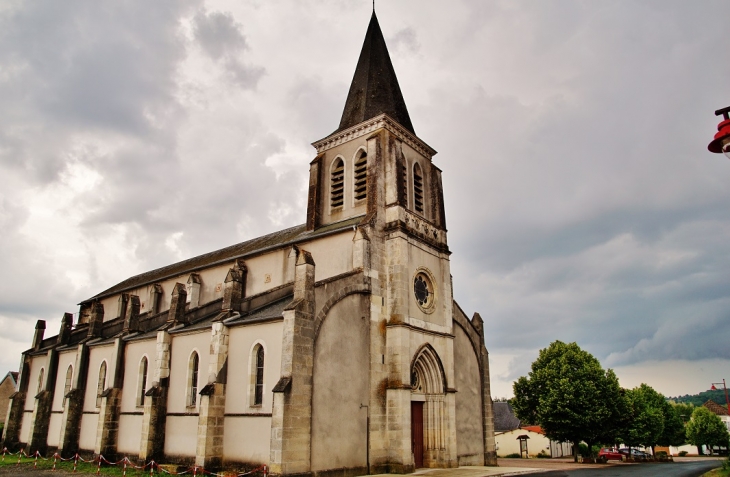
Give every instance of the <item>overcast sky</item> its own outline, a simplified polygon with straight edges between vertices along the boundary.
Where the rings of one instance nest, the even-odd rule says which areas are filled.
[[[714,110],[730,105],[730,62],[727,54],[730,1],[595,1],[379,0],[375,6],[417,135],[439,152],[434,161],[443,171],[455,298],[469,315],[480,311],[490,352],[493,396],[512,396],[511,382],[528,371],[539,350],[555,340],[574,341],[616,372],[625,388],[646,382],[667,395],[700,392],[730,373],[730,160],[706,151],[718,123]],[[0,371],[17,370],[21,351],[30,347],[35,319],[47,319],[50,334],[56,334],[63,312],[77,312],[77,303],[134,274],[305,221],[307,168],[316,151],[309,144],[336,130],[372,9],[370,0],[58,2],[5,0],[0,5]]]

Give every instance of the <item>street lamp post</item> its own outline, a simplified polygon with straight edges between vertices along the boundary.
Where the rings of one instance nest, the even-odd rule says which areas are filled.
[[[718,116],[723,115],[723,120],[718,125],[718,131],[708,146],[708,151],[715,153],[723,153],[730,159],[730,106],[716,111],[714,115]]]
[[[723,388],[725,393],[726,401],[727,406],[729,415],[730,415],[730,401],[728,398],[728,391],[726,386],[725,379],[724,380],[723,378],[722,383],[712,383],[711,388],[711,390],[717,390],[716,386],[715,385],[723,384]]]

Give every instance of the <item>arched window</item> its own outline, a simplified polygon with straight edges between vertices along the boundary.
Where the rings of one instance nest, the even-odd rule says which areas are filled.
[[[189,364],[188,381],[188,397],[187,402],[188,407],[195,407],[197,403],[198,385],[199,363],[199,357],[197,352],[193,352],[190,358]]]
[[[142,358],[139,367],[138,379],[137,402],[138,407],[144,406],[146,388],[147,384],[148,361],[146,356]]]
[[[358,152],[357,158],[354,164],[354,197],[356,201],[366,199],[367,195],[367,155],[365,151],[362,150]]]
[[[254,397],[253,404],[258,406],[262,405],[263,399],[264,362],[264,347],[258,344],[255,350],[255,370],[254,393]]]
[[[101,407],[102,399],[102,394],[106,387],[106,380],[107,366],[106,361],[103,361],[100,367],[97,388],[97,392],[96,407],[99,408]]]
[[[43,389],[44,372],[44,368],[41,368],[38,379],[37,393],[39,393],[44,390]]]
[[[73,369],[72,365],[68,365],[65,381],[63,399],[63,406],[65,407],[67,399],[67,396],[71,389],[72,383],[73,373]]]
[[[338,158],[333,164],[331,171],[330,198],[331,208],[342,207],[344,202],[344,164],[343,160]]]
[[[414,208],[417,213],[423,214],[424,210],[423,182],[423,176],[422,171],[419,164],[415,162],[413,170],[413,186]]]

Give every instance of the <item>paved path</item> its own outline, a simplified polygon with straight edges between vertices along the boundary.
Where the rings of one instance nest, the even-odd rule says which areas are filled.
[[[606,464],[575,464],[571,458],[560,459],[498,459],[498,467],[467,466],[451,469],[420,469],[411,475],[426,477],[480,477],[529,475],[535,477],[614,477],[621,476],[646,477],[652,476],[661,477],[692,477],[701,475],[705,472],[720,465],[722,458],[676,458],[674,463],[627,463],[610,461]],[[375,477],[394,477],[390,474],[383,474]]]

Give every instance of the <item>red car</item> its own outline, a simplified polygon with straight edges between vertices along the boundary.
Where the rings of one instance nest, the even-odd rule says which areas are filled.
[[[598,459],[603,461],[612,460],[617,460],[622,461],[622,455],[617,449],[613,448],[601,448],[598,455]]]

